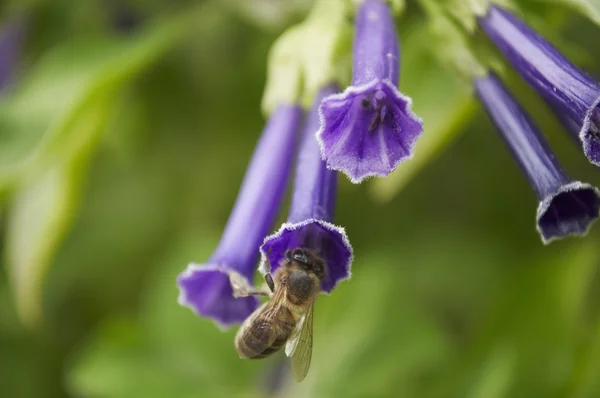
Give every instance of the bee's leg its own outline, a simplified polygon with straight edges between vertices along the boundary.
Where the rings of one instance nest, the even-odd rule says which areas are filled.
[[[249,284],[243,276],[237,272],[233,271],[229,271],[228,273],[230,281],[233,291],[233,297],[237,298],[242,297],[247,297],[253,295],[257,295],[270,296],[271,294],[268,288],[264,285],[258,288],[253,286]]]

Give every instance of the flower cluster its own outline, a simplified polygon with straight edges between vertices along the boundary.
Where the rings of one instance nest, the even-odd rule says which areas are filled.
[[[585,154],[592,164],[600,165],[600,85],[575,66],[562,54],[539,34],[510,12],[498,6],[491,6],[486,15],[479,19],[479,24],[493,42],[530,86],[551,106],[568,131],[580,140]]]
[[[322,291],[331,292],[338,282],[350,276],[350,266],[352,259],[352,248],[343,229],[332,224],[336,197],[337,179],[336,172],[327,168],[325,163],[321,160],[320,151],[314,135],[319,125],[318,107],[322,100],[336,91],[336,85],[330,85],[323,88],[317,96],[314,104],[307,117],[298,154],[293,194],[288,219],[276,233],[266,238],[260,249],[262,255],[261,272],[266,273],[278,268],[287,250],[299,247],[305,247],[319,254],[328,266],[328,272],[322,283]]]
[[[191,308],[198,314],[213,319],[223,328],[242,321],[258,307],[258,300],[254,297],[234,298],[232,288],[229,281],[229,272],[234,271],[243,276],[249,284],[252,281],[258,256],[258,249],[264,237],[270,230],[282,201],[294,154],[294,146],[297,131],[301,121],[302,111],[299,106],[282,104],[272,114],[253,155],[241,189],[219,245],[207,263],[201,265],[190,264],[178,279],[180,290],[179,303]]]
[[[590,185],[571,180],[563,171],[550,148],[530,118],[503,86],[498,77],[491,73],[474,79],[477,94],[507,145],[531,183],[539,201],[537,216],[537,227],[544,243],[571,235],[584,235],[592,222],[598,218],[600,203],[600,192]],[[584,153],[592,163],[600,166],[600,85],[576,67],[562,54],[539,34],[509,11],[493,4],[478,20],[478,24],[521,76],[551,107],[567,130],[580,140]]]
[[[263,108],[270,116],[249,167],[236,203],[219,244],[210,259],[203,265],[191,264],[179,277],[180,303],[226,327],[245,320],[258,306],[256,298],[247,296],[261,292],[252,285],[259,255],[261,259],[259,270],[266,275],[277,270],[292,250],[301,247],[319,256],[327,266],[326,276],[321,282],[321,292],[330,293],[340,281],[349,278],[353,252],[344,229],[333,224],[338,171],[344,173],[354,184],[372,176],[386,176],[413,154],[413,148],[421,135],[423,122],[411,111],[411,99],[399,92],[400,48],[390,1],[366,0],[355,2],[354,39],[351,47],[347,14],[350,2],[343,0],[316,0],[313,10],[304,22],[287,30],[274,45],[270,55]],[[600,193],[596,188],[568,177],[532,120],[503,85],[499,77],[478,61],[474,54],[466,50],[466,38],[455,29],[447,41],[458,40],[443,53],[458,53],[469,57],[449,57],[470,74],[478,97],[538,196],[537,228],[544,243],[571,235],[583,235],[600,213]],[[600,166],[600,86],[571,63],[541,36],[510,12],[498,6],[479,7],[488,1],[474,1],[477,24],[523,77],[549,104],[569,131],[580,141],[585,154],[592,163]],[[288,219],[277,231],[269,236],[281,204],[295,158],[295,176]],[[343,91],[339,89],[344,80],[344,60],[352,58],[351,82]],[[430,0],[421,0],[427,12],[439,19],[441,5]]]
[[[365,0],[356,9],[352,84],[342,94],[339,88],[341,63],[336,54],[343,52],[348,39],[346,11],[349,3],[344,0],[319,0],[305,22],[288,30],[274,45],[270,55],[269,76],[262,105],[270,117],[250,164],[240,192],[218,247],[205,264],[190,264],[177,280],[180,290],[179,302],[202,316],[210,318],[223,328],[245,320],[258,306],[257,299],[238,292],[260,293],[252,285],[258,254],[262,255],[260,271],[266,274],[275,271],[285,259],[286,253],[296,248],[308,249],[322,259],[327,266],[327,274],[321,282],[321,292],[330,293],[340,281],[349,278],[353,252],[344,229],[332,223],[336,199],[338,170],[344,172],[352,182],[359,182],[368,176],[386,176],[404,159],[410,158],[414,144],[422,131],[422,121],[410,110],[411,100],[398,91],[400,53],[397,34],[389,4],[383,0]],[[281,203],[294,158],[296,170],[288,219],[276,233],[268,236]],[[310,106],[301,129],[303,106],[307,104],[308,97]],[[324,24],[323,14],[334,16]]]
[[[479,97],[502,137],[531,183],[540,202],[538,207],[536,220],[538,229],[544,242],[547,243],[554,239],[571,234],[584,234],[593,220],[598,216],[600,201],[598,190],[587,184],[571,180],[563,171],[545,140],[525,111],[521,108],[494,74],[475,79],[475,86]]]

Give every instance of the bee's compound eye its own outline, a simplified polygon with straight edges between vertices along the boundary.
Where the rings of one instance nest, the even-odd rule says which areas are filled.
[[[292,255],[293,259],[298,261],[302,263],[307,263],[308,261],[308,259],[304,250],[300,249],[294,249],[292,253]]]
[[[290,263],[292,260],[292,252],[291,250],[287,250],[285,253],[285,258],[288,263]]]

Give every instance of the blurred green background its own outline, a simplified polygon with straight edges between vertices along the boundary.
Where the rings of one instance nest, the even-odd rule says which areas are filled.
[[[473,97],[469,86],[441,61],[424,13],[410,0],[399,24],[403,50],[401,89],[414,100],[414,110],[425,120],[425,133],[412,160],[385,179],[373,179],[357,187],[341,177],[336,222],[346,228],[355,250],[352,279],[341,284],[332,295],[319,297],[315,309],[315,341],[311,372],[301,385],[281,376],[282,356],[262,361],[240,361],[233,346],[234,330],[224,332],[177,304],[176,276],[190,261],[205,262],[218,242],[264,120],[259,110],[269,47],[286,26],[301,20],[311,3],[304,0],[141,1],[17,1],[0,5],[2,26],[19,21],[23,41],[18,66],[0,101],[0,228],[2,264],[0,275],[0,396],[5,397],[447,397],[600,397],[600,225],[586,237],[542,245],[534,226],[536,203],[534,194]],[[527,20],[594,76],[600,75],[599,27],[560,2],[522,1]],[[507,71],[507,82],[541,126],[572,177],[600,185],[600,172],[588,163],[543,104],[514,73]]]

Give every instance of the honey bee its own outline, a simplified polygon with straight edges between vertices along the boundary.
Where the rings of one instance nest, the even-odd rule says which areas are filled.
[[[264,358],[276,352],[285,344],[285,354],[291,358],[292,372],[295,379],[299,382],[303,380],[307,374],[311,363],[313,336],[313,312],[314,302],[321,289],[321,283],[327,271],[325,262],[312,251],[300,248],[286,251],[284,261],[271,277],[269,273],[265,277],[269,290],[254,289],[244,285],[239,280],[231,279],[236,297],[252,295],[269,295],[270,299],[248,317],[239,330],[235,338],[235,345],[240,358],[259,359]]]

